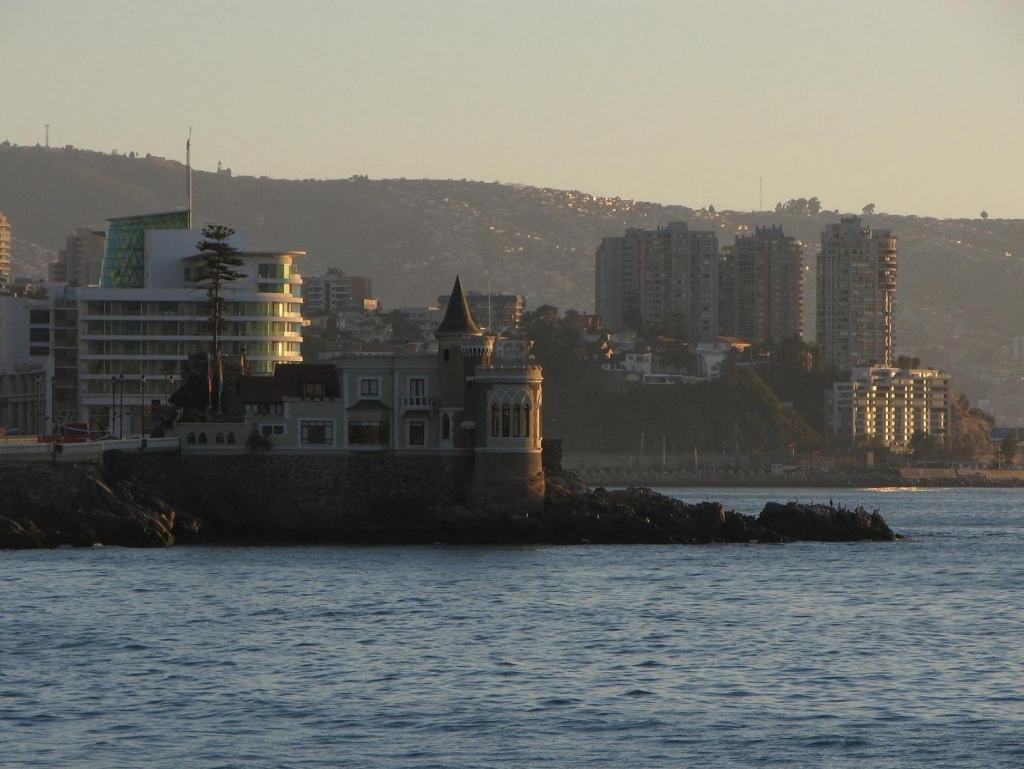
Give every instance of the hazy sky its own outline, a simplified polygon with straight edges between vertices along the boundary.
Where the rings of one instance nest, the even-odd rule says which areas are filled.
[[[220,160],[236,173],[290,178],[393,177],[464,178],[556,187],[665,203],[750,210],[759,207],[759,177],[763,177],[765,208],[790,198],[818,196],[827,209],[857,210],[873,201],[880,211],[949,217],[1024,216],[1024,0],[675,0],[587,0],[257,1],[177,0],[0,0],[0,138],[20,144],[42,143],[47,122],[52,144],[184,158],[184,142],[192,125],[194,165],[211,171]]]

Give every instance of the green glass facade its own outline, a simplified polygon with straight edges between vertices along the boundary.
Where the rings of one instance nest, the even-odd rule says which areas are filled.
[[[101,270],[100,288],[144,288],[143,260],[145,232],[151,230],[189,230],[191,215],[188,210],[166,213],[145,215],[108,220],[106,240]]]

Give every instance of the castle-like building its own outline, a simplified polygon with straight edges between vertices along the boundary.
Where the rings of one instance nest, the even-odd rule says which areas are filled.
[[[542,501],[545,487],[541,453],[542,368],[525,360],[502,359],[496,354],[495,337],[485,334],[474,321],[462,284],[457,277],[444,318],[437,330],[438,353],[349,353],[326,363],[278,364],[272,377],[241,377],[238,390],[246,422],[245,431],[266,438],[274,454],[330,452],[385,454],[398,458],[434,457],[472,460],[471,498],[474,504],[492,506],[511,502],[523,510],[523,503]],[[232,449],[222,426],[180,425],[185,450],[205,443],[211,451]],[[237,448],[246,436],[232,435]]]

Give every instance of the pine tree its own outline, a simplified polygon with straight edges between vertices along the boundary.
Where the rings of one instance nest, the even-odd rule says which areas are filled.
[[[238,250],[227,241],[236,233],[233,229],[219,225],[207,225],[202,231],[203,239],[196,246],[202,253],[204,264],[202,276],[199,280],[207,283],[207,297],[210,307],[210,323],[212,332],[211,347],[211,362],[210,381],[221,371],[220,348],[220,337],[223,315],[223,300],[221,293],[224,284],[246,276],[232,268],[242,266],[245,262],[238,254]],[[217,408],[220,406],[218,393]]]

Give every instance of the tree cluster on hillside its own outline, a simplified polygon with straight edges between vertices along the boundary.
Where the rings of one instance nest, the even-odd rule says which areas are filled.
[[[784,204],[781,202],[777,203],[775,210],[775,214],[784,214],[814,216],[818,215],[822,209],[822,205],[820,201],[816,196],[809,199],[803,198],[791,199]]]

